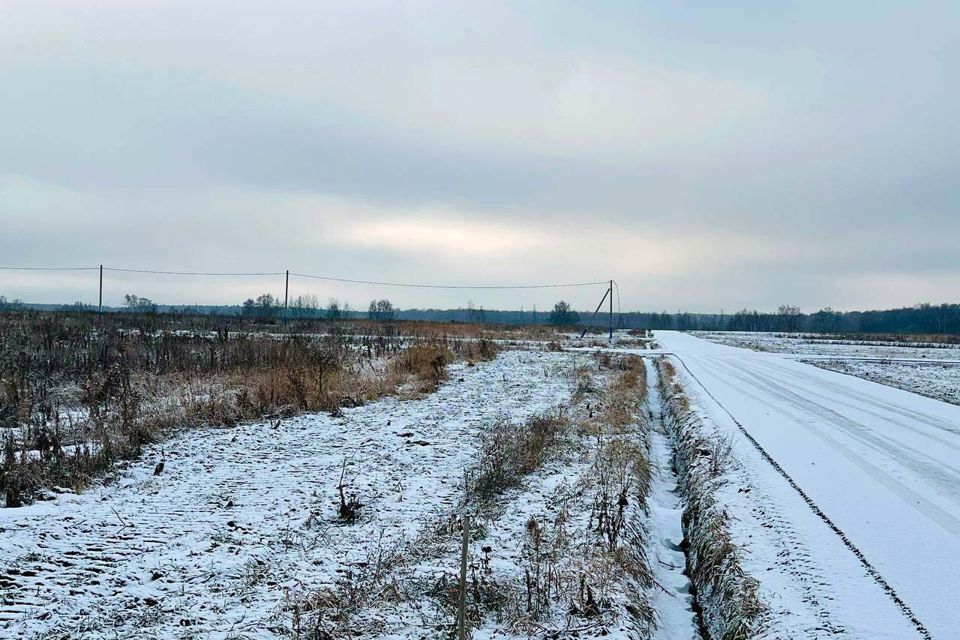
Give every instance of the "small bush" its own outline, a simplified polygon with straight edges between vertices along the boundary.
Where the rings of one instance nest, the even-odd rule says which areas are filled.
[[[413,345],[401,352],[392,362],[392,371],[401,378],[411,377],[420,383],[422,391],[433,391],[446,377],[446,368],[454,359],[453,353],[443,344],[422,343]]]
[[[489,507],[497,496],[518,485],[523,477],[539,468],[546,459],[558,446],[569,427],[569,419],[559,414],[533,416],[520,426],[506,421],[496,423],[484,437],[478,462],[467,474],[466,484],[468,500],[481,508]]]

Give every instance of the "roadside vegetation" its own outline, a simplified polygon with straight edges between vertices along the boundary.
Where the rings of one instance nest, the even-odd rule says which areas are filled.
[[[636,356],[614,357],[602,355],[595,360],[596,367],[579,367],[571,405],[563,416],[534,418],[519,428],[496,424],[484,440],[481,456],[467,477],[466,508],[491,524],[479,533],[481,542],[488,538],[494,543],[481,549],[503,549],[503,535],[521,541],[521,554],[510,571],[483,571],[467,597],[472,606],[471,625],[481,626],[489,622],[518,635],[535,638],[627,627],[638,637],[649,637],[657,623],[647,595],[654,584],[648,554],[646,506],[651,480],[646,412],[646,370],[642,360]],[[520,515],[504,514],[509,505],[529,499],[543,507],[520,511]],[[545,494],[534,484],[550,484],[563,476],[556,489]],[[492,557],[476,559],[479,568],[491,565]]]
[[[646,522],[651,475],[646,369],[641,357],[601,355],[574,369],[570,402],[517,423],[504,418],[489,425],[480,435],[472,462],[465,471],[460,505],[421,524],[421,533],[401,549],[392,549],[363,567],[350,583],[365,586],[360,593],[344,586],[306,595],[293,604],[297,638],[334,637],[352,631],[358,633],[387,632],[377,620],[416,619],[439,634],[453,633],[460,591],[457,569],[464,513],[472,516],[466,592],[467,628],[520,637],[571,637],[583,633],[603,635],[618,630],[629,630],[631,637],[650,638],[656,626],[656,614],[650,603],[654,581]]]
[[[759,629],[765,608],[759,599],[759,583],[744,571],[741,562],[741,551],[733,541],[730,530],[731,516],[717,496],[718,491],[725,482],[725,473],[733,462],[730,443],[706,434],[699,417],[692,409],[671,361],[661,357],[656,362],[660,383],[665,422],[674,450],[673,463],[684,499],[683,525],[687,547],[686,551],[688,574],[695,587],[701,625],[706,637],[716,640],[747,640]]]

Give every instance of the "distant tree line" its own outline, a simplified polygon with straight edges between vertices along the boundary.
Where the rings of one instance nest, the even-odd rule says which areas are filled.
[[[0,295],[0,310],[15,310],[23,308],[25,303],[21,299],[8,300],[6,296]]]
[[[885,310],[840,312],[827,307],[807,314],[795,305],[783,305],[773,312],[744,309],[734,313],[642,312],[617,313],[614,318],[615,328],[767,332],[944,334],[960,335],[960,304],[938,304],[923,303],[910,307]],[[140,313],[168,313],[239,316],[266,319],[323,319],[336,320],[366,318],[377,321],[428,320],[432,321],[524,325],[528,324],[583,325],[590,323],[591,313],[580,314],[566,301],[558,301],[551,311],[493,310],[477,307],[471,302],[456,309],[400,309],[386,299],[372,300],[366,312],[354,311],[348,304],[331,297],[323,307],[315,296],[300,296],[291,300],[285,312],[282,299],[266,293],[254,298],[249,298],[240,305],[204,305],[178,306],[162,305],[134,294],[125,295],[123,310]],[[96,311],[97,306],[79,302],[69,305],[37,305],[0,296],[0,312],[28,308],[67,311]],[[602,311],[593,320],[594,326],[605,327],[610,318]],[[118,311],[107,306],[107,311]]]
[[[249,298],[242,303],[239,314],[244,317],[257,318],[323,319],[338,320],[353,317],[352,311],[347,303],[342,304],[335,298],[330,298],[325,308],[321,306],[318,299],[315,295],[301,295],[291,300],[285,310],[283,299],[276,297],[269,293],[265,293],[255,298]],[[235,307],[221,307],[221,309],[235,309]]]
[[[798,307],[784,305],[775,312],[763,312],[745,309],[732,314],[695,314],[682,312],[676,313],[624,313],[623,326],[657,329],[765,332],[860,333],[945,334],[960,334],[960,304],[936,304],[922,303],[912,307],[884,310],[839,312],[827,307],[812,313],[802,313]]]

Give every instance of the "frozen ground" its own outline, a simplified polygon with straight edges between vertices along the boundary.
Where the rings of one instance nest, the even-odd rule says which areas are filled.
[[[761,351],[789,354],[816,366],[877,382],[955,404],[960,404],[960,345],[952,345],[907,341],[895,343],[883,341],[855,340],[796,334],[725,332],[698,332],[694,334],[716,343]]]
[[[655,338],[686,365],[686,386],[710,426],[732,438],[739,467],[737,483],[728,486],[725,498],[734,514],[737,536],[749,552],[748,571],[760,580],[765,598],[776,607],[770,638],[816,638],[907,639],[924,637],[894,600],[898,597],[935,639],[957,638],[960,616],[956,606],[960,556],[960,407],[801,363],[791,356],[726,347],[682,333],[659,331]],[[737,421],[796,484],[794,488],[745,436]],[[845,535],[849,545],[802,498],[797,488]],[[859,550],[876,573],[871,576],[849,546]],[[885,581],[893,595],[880,587]]]
[[[686,558],[682,549],[684,540],[682,521],[683,503],[679,490],[677,477],[672,468],[672,452],[663,422],[663,412],[656,369],[647,361],[648,379],[650,384],[649,407],[652,425],[651,434],[651,456],[654,472],[649,503],[650,519],[650,535],[652,542],[652,562],[657,582],[662,588],[655,591],[654,607],[658,613],[659,623],[655,640],[687,640],[699,636],[696,614],[693,610],[694,599],[689,578],[686,574]]]
[[[256,638],[277,636],[292,625],[284,593],[302,596],[314,589],[339,583],[374,557],[399,551],[429,520],[452,505],[461,490],[464,468],[473,455],[480,428],[501,417],[517,421],[570,400],[573,359],[584,357],[566,353],[508,351],[493,362],[451,369],[451,381],[423,400],[400,401],[390,398],[346,411],[341,419],[322,414],[284,420],[278,428],[260,422],[231,429],[192,429],[164,445],[165,465],[160,476],[153,473],[162,452],[155,449],[105,486],[30,507],[0,511],[0,637],[167,638]],[[346,459],[346,489],[363,503],[358,523],[345,527],[335,523],[338,481]]]
[[[896,342],[839,338],[834,336],[811,334],[792,334],[761,332],[693,332],[696,336],[716,343],[762,351],[807,356],[889,359],[952,360],[960,361],[960,345],[954,344],[908,341]]]
[[[809,362],[819,367],[855,376],[909,391],[932,398],[960,405],[960,363],[924,362],[885,360],[848,360],[820,359]]]
[[[322,414],[226,429],[195,429],[165,443],[163,473],[153,475],[162,451],[154,449],[99,488],[25,508],[0,510],[0,638],[272,638],[288,635],[294,620],[289,603],[322,589],[342,589],[370,566],[398,554],[411,558],[398,572],[412,584],[456,572],[457,539],[433,552],[411,553],[463,497],[463,470],[476,458],[480,432],[503,417],[515,422],[572,402],[575,364],[596,363],[586,352],[516,351],[475,367],[457,366],[437,392],[419,400],[384,399],[334,417]],[[955,638],[960,618],[955,605],[960,559],[960,408],[802,363],[794,354],[735,349],[674,332],[657,332],[658,343],[690,369],[678,368],[705,428],[732,440],[733,462],[720,496],[731,512],[734,535],[747,552],[743,567],[761,582],[761,596],[771,609],[759,637],[770,640],[836,637],[857,640],[895,640],[924,638],[897,599],[938,639]],[[529,557],[524,542],[531,516],[544,524],[569,511],[572,531],[580,531],[591,497],[590,440],[580,440],[503,497],[502,509],[482,523],[487,535],[471,542],[471,559],[493,579],[522,585]],[[689,586],[683,571],[681,503],[669,464],[669,440],[659,431],[655,376],[651,376],[651,457],[658,470],[643,517],[659,588],[648,593],[661,621],[656,640],[690,640],[696,633]],[[440,637],[435,608],[400,599],[388,606],[379,595],[357,620],[391,638]],[[343,469],[346,491],[363,502],[358,522],[346,526],[336,521],[337,487]],[[474,636],[517,639],[516,632],[490,617]],[[628,583],[612,583],[609,598],[621,609],[636,601]],[[634,636],[629,617],[601,630],[616,639]],[[794,482],[793,487],[737,425],[738,421]],[[658,353],[626,340],[617,350],[653,356]],[[797,488],[841,531],[846,540],[812,509]],[[562,630],[570,622],[557,618],[544,631]],[[859,560],[850,547],[861,551],[873,573]],[[585,627],[581,637],[602,631]]]
[[[597,532],[597,498],[601,474],[598,464],[600,450],[607,451],[614,442],[631,443],[646,448],[646,405],[636,423],[622,431],[595,433],[574,427],[561,448],[546,463],[497,500],[498,507],[483,514],[473,528],[484,532],[469,544],[470,572],[484,585],[494,585],[493,592],[509,600],[498,615],[489,611],[471,637],[477,640],[534,638],[606,638],[617,640],[644,637],[644,627],[629,613],[646,602],[654,606],[659,624],[653,635],[654,640],[693,640],[698,634],[682,549],[681,506],[664,436],[654,433],[652,489],[645,505],[631,500],[626,508],[627,520],[642,532],[640,554],[649,558],[658,587],[643,587],[626,575],[616,562],[604,565],[596,551],[607,544]],[[436,604],[415,585],[437,585],[439,576],[449,584],[460,553],[460,535],[438,540],[431,550],[397,571],[397,583],[414,587],[396,604],[378,605],[379,627],[383,638],[423,637],[412,632],[411,620],[436,619]],[[594,589],[603,613],[597,616],[569,613],[577,598],[571,597],[583,579]],[[604,397],[590,390],[579,394],[569,413],[575,424],[583,425],[592,406],[595,412]],[[524,609],[531,593],[543,595],[543,589],[529,585],[551,585],[553,605],[525,623]],[[616,373],[606,369],[598,371],[591,366],[592,389],[603,389]],[[625,543],[619,547],[624,554],[630,545]]]

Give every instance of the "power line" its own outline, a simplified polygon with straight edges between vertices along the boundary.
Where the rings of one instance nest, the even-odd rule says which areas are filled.
[[[591,286],[607,284],[607,281],[602,281],[575,283],[551,284],[521,285],[440,285],[417,283],[406,283],[379,281],[352,279],[304,274],[291,272],[291,276],[345,283],[396,287],[434,289],[467,289],[490,290],[501,290],[567,288]]]
[[[11,271],[95,271],[99,269],[99,267],[22,267],[0,266],[0,270]]]
[[[199,272],[177,271],[154,270],[108,267],[104,266],[103,271],[144,274],[157,275],[199,276],[232,276],[247,277],[270,276],[283,276],[286,272]]]
[[[623,317],[621,305],[619,287],[618,283],[614,279],[613,283],[616,291],[617,305],[618,314],[619,316],[620,328],[623,328]]]
[[[357,279],[289,272],[290,276],[333,282],[393,287],[429,289],[466,290],[520,290],[570,288],[604,285],[609,281],[601,281],[570,283],[515,285],[463,285],[396,282]],[[208,272],[159,270],[103,266],[102,271],[155,275],[227,277],[275,277],[284,276],[287,272]],[[19,271],[97,271],[102,267],[10,267],[0,266],[0,270]]]

